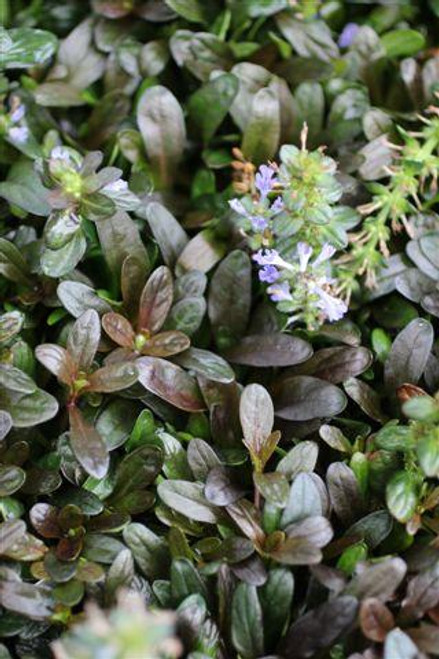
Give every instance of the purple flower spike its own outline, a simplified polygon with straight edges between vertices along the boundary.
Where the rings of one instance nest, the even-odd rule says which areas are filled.
[[[299,264],[300,270],[303,274],[306,271],[309,260],[312,254],[313,250],[310,245],[304,242],[299,242],[297,246],[297,250],[299,258]]]
[[[262,200],[266,198],[270,191],[272,190],[273,186],[277,181],[273,168],[266,165],[261,165],[255,177],[255,185],[257,189],[260,194]]]
[[[348,48],[351,44],[357,33],[360,28],[358,24],[351,22],[346,24],[341,33],[339,37],[338,44],[340,48]]]
[[[290,289],[288,282],[284,281],[279,283],[271,285],[267,290],[269,294],[272,301],[275,302],[289,301],[292,300]]]
[[[280,274],[276,267],[272,265],[265,265],[259,272],[259,278],[261,282],[265,282],[271,284],[275,282],[280,276]]]

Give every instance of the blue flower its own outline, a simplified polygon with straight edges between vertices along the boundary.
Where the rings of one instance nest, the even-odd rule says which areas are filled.
[[[280,276],[280,274],[276,267],[272,265],[266,265],[259,271],[258,275],[261,282],[265,282],[271,284],[275,282]]]
[[[253,229],[257,232],[261,232],[265,230],[267,228],[268,224],[267,220],[264,217],[260,216],[251,216],[250,219]]]
[[[267,292],[268,292],[272,301],[274,302],[291,301],[292,297],[289,284],[285,281],[278,283],[274,284],[267,288]]]
[[[318,266],[325,261],[329,260],[334,254],[335,254],[336,250],[333,246],[328,243],[325,243],[322,248],[321,252],[320,253],[313,263],[313,266]]]
[[[266,165],[261,165],[255,177],[255,184],[256,188],[260,194],[262,200],[266,198],[269,193],[272,190],[273,186],[277,181],[273,168]]]
[[[299,242],[297,246],[297,250],[299,258],[299,267],[301,272],[303,273],[306,271],[309,260],[312,254],[313,250],[310,245],[304,242]]]
[[[252,228],[257,232],[262,232],[267,228],[268,224],[267,219],[260,215],[254,215],[247,211],[243,204],[239,199],[235,198],[228,202],[233,211],[249,220],[252,224]]]
[[[269,209],[272,216],[274,216],[278,214],[284,210],[284,203],[282,198],[281,197],[277,197],[272,204]]]
[[[338,44],[340,48],[348,48],[351,44],[357,33],[360,28],[358,24],[351,22],[346,24],[341,33],[339,37]]]
[[[240,200],[236,198],[235,198],[228,201],[230,208],[238,214],[248,217],[249,214]]]
[[[22,104],[20,104],[11,112],[10,117],[13,123],[17,123],[24,117],[26,110],[25,106]]]
[[[8,133],[8,137],[12,140],[17,143],[22,143],[26,142],[29,136],[29,130],[27,126],[14,126],[9,129]]]
[[[342,300],[331,295],[317,285],[313,287],[313,291],[320,297],[317,303],[318,308],[321,309],[325,317],[331,322],[339,320],[344,316],[348,309],[346,305]]]
[[[277,251],[273,249],[266,249],[264,250],[260,249],[257,253],[253,255],[253,259],[257,264],[262,266],[275,264],[280,257]]]

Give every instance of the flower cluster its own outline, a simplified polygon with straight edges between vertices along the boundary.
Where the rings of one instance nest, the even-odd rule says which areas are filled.
[[[329,276],[330,266],[329,261],[336,251],[334,247],[325,242],[320,252],[313,261],[310,260],[314,251],[310,245],[304,242],[298,242],[295,259],[287,262],[275,249],[262,249],[252,256],[259,267],[258,273],[260,281],[269,284],[267,291],[272,301],[278,304],[279,310],[290,315],[289,324],[296,321],[303,320],[311,329],[325,321],[333,322],[341,319],[347,311],[346,304],[334,294],[335,280]]]
[[[0,132],[6,141],[15,146],[21,145],[28,140],[30,133],[25,119],[26,109],[24,105],[17,96],[12,96],[10,102],[10,107],[8,112],[6,112],[0,116]]]
[[[253,258],[259,267],[259,280],[268,285],[267,292],[280,311],[290,315],[288,322],[304,322],[308,328],[315,328],[325,321],[333,322],[341,319],[347,310],[346,304],[335,295],[340,283],[333,278],[330,260],[337,250],[347,247],[347,230],[358,222],[358,215],[352,209],[337,205],[342,195],[342,189],[336,177],[336,162],[323,153],[323,149],[309,152],[306,148],[306,125],[302,134],[302,149],[289,145],[282,147],[280,165],[273,163],[261,166],[254,177],[251,193],[240,199],[229,200],[230,207],[239,217],[239,225],[254,253]],[[312,254],[317,256],[310,262]]]

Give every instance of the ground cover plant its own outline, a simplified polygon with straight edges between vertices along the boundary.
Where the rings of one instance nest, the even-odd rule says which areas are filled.
[[[418,659],[439,655],[439,7],[437,0],[69,0],[0,0],[0,505],[0,657],[75,659],[264,659]]]

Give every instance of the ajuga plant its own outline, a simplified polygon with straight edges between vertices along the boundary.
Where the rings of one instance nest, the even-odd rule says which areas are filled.
[[[438,177],[439,7],[437,1],[275,0],[2,0],[0,7],[0,658],[84,657],[168,659],[421,659],[439,654],[439,268]]]

